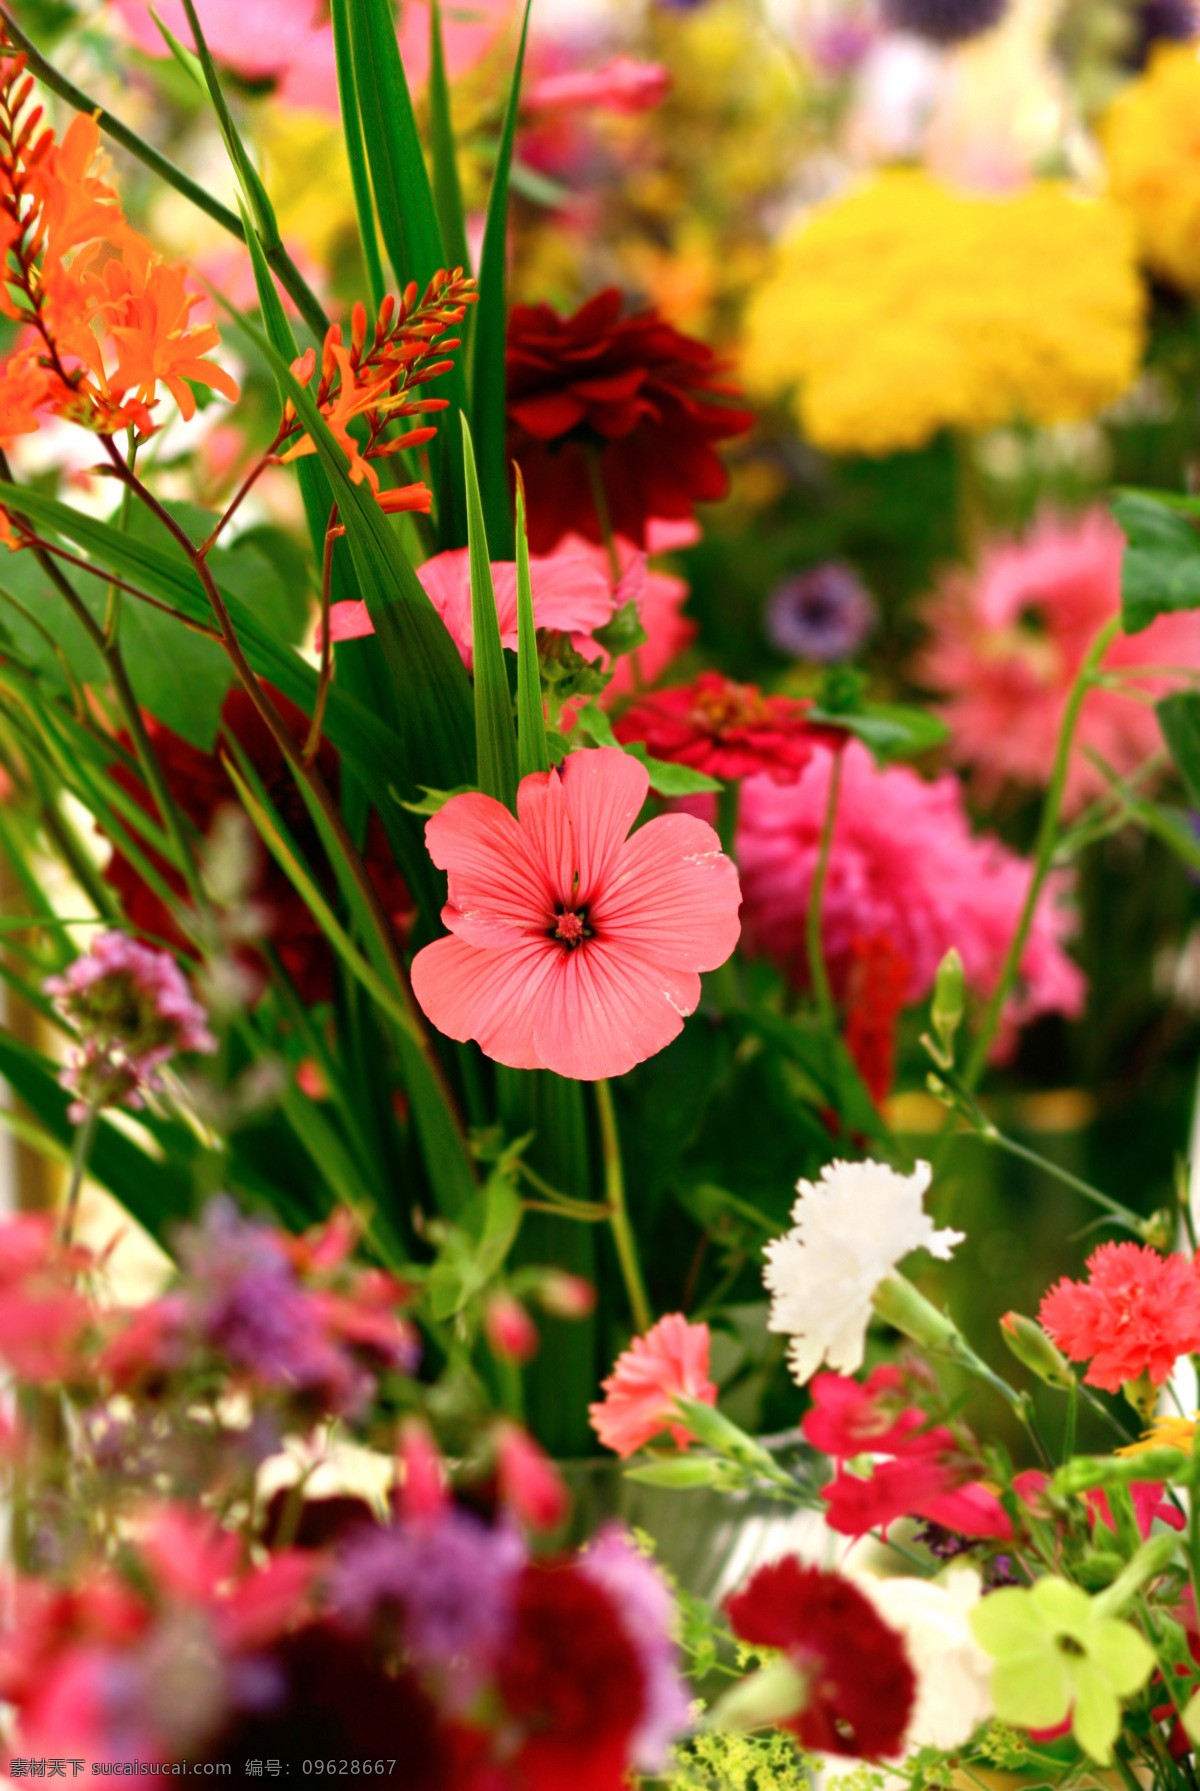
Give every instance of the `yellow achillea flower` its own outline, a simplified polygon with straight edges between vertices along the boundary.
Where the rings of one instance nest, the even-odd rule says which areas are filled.
[[[1200,61],[1193,46],[1165,44],[1154,50],[1145,73],[1123,91],[1106,113],[1098,132],[1107,159],[1112,197],[1129,209],[1135,225],[1142,260],[1153,272],[1184,288],[1200,290]]]
[[[1136,271],[1132,230],[1119,208],[1059,183],[1039,182],[1014,195],[982,196],[952,190],[922,171],[893,169],[819,209],[781,245],[775,270],[751,302],[747,315],[742,370],[748,385],[765,396],[795,387],[798,419],[807,438],[826,451],[883,454],[923,445],[943,426],[979,430],[1020,416],[1044,424],[1087,418],[1120,395],[1138,373],[1145,297]]]
[[[1180,1416],[1166,1416],[1155,1418],[1139,1440],[1114,1451],[1119,1456],[1134,1457],[1159,1448],[1174,1448],[1186,1453],[1192,1453],[1197,1421],[1200,1414],[1195,1414],[1191,1420]]]

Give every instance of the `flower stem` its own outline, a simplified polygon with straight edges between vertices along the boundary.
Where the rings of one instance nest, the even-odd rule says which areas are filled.
[[[601,533],[602,540],[608,556],[611,580],[615,591],[620,582],[621,575],[619,558],[597,451],[593,448],[587,448],[586,455],[590,482]]]
[[[635,1239],[629,1220],[625,1197],[625,1187],[619,1140],[610,1084],[602,1078],[594,1084],[600,1129],[609,1220],[636,1330],[643,1335],[652,1325],[652,1313],[642,1277]]]
[[[60,1239],[64,1245],[69,1245],[72,1239],[83,1182],[95,1137],[99,1116],[99,1107],[90,1104],[84,1118],[76,1128],[70,1169],[70,1179],[64,1208]]]
[[[842,769],[842,752],[836,751],[833,756],[829,786],[816,863],[809,895],[806,929],[807,954],[812,988],[822,1022],[832,1031],[836,1030],[837,1018],[825,960],[822,939],[822,914],[823,898],[837,813]]]
[[[1061,723],[1053,768],[1042,811],[1034,855],[1034,864],[1024,906],[963,1073],[963,1081],[968,1090],[973,1090],[979,1081],[1000,1022],[1003,1008],[1017,975],[1045,881],[1048,876],[1057,843],[1059,820],[1079,713],[1101,660],[1120,628],[1120,616],[1115,616],[1098,632],[1071,686]]]

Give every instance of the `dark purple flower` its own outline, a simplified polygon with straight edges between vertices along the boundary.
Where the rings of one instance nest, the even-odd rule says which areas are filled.
[[[1137,69],[1143,68],[1153,47],[1159,42],[1190,42],[1200,33],[1200,21],[1195,0],[1143,0],[1133,14],[1134,41],[1125,60],[1129,67]]]
[[[883,17],[892,29],[908,32],[941,44],[957,43],[987,31],[997,24],[1006,10],[1007,0],[882,0]]]
[[[525,1560],[524,1544],[516,1532],[504,1526],[492,1527],[452,1505],[432,1519],[360,1531],[347,1545],[332,1587],[334,1611],[352,1628],[368,1628],[381,1609],[398,1606],[402,1641],[418,1668],[437,1674],[450,1701],[465,1704],[491,1669],[510,1622],[515,1584]]]
[[[764,629],[775,648],[792,657],[823,663],[850,657],[859,648],[874,626],[875,605],[855,572],[843,562],[829,561],[785,580],[768,600]]]

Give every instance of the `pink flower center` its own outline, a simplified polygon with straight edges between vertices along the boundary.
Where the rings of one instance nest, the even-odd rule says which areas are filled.
[[[557,923],[551,935],[560,941],[570,949],[577,947],[583,939],[590,936],[591,931],[586,925],[586,910],[581,911],[563,910],[558,914]]]

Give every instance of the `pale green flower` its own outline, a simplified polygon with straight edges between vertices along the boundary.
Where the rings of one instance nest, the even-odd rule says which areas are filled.
[[[1107,1615],[1103,1606],[1061,1578],[1047,1576],[1030,1588],[1005,1588],[984,1598],[970,1614],[970,1625],[980,1646],[997,1661],[990,1682],[997,1717],[1028,1729],[1050,1729],[1062,1723],[1071,1712],[1073,1733],[1080,1746],[1096,1763],[1109,1764],[1120,1726],[1122,1701],[1146,1684],[1156,1660],[1147,1640],[1129,1623]]]

